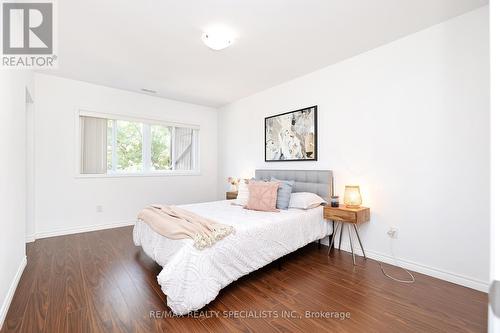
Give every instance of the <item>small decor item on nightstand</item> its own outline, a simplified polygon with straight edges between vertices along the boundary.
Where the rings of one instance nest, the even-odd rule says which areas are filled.
[[[238,190],[238,185],[240,180],[236,177],[228,177],[227,180],[232,186],[231,191],[233,192]]]
[[[334,207],[339,207],[339,196],[333,196],[331,199],[331,206]]]
[[[361,206],[362,202],[362,200],[359,186],[349,185],[345,186],[344,200],[344,204],[349,208],[357,208]]]

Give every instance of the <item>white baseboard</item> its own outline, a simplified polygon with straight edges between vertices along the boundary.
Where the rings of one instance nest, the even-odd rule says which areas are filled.
[[[35,241],[36,239],[36,234],[32,234],[30,235],[26,235],[26,243],[30,243]]]
[[[36,233],[33,240],[38,239],[58,236],[88,232],[100,230],[109,229],[127,226],[132,225],[137,221],[135,220],[127,220],[125,221],[121,221],[110,223],[93,225],[85,226],[81,226],[69,228],[59,229],[49,231],[39,232]]]
[[[28,257],[24,256],[12,281],[7,294],[0,310],[0,330],[2,329],[4,322],[12,300],[15,293],[16,289],[27,263],[27,258]]]
[[[459,274],[454,273],[444,270],[413,262],[409,260],[398,258],[394,258],[388,255],[375,251],[365,249],[366,256],[371,259],[377,260],[381,262],[393,265],[397,265],[407,269],[413,271],[440,279],[484,292],[488,292],[489,286],[489,282],[479,280]],[[344,241],[341,249],[347,252],[350,252],[350,248],[347,243],[349,243]],[[360,248],[354,245],[354,253],[361,255],[362,253]],[[338,241],[336,245],[337,247]]]

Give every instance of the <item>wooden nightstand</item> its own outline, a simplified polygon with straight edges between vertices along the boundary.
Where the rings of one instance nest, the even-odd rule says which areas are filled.
[[[328,256],[333,246],[334,249],[335,235],[340,227],[339,246],[339,251],[341,246],[344,224],[347,223],[351,251],[352,255],[353,265],[355,265],[355,256],[353,246],[351,231],[351,225],[353,227],[365,259],[366,257],[364,249],[358,231],[357,225],[370,220],[370,209],[366,207],[352,208],[348,208],[343,205],[339,207],[333,207],[329,205],[324,206],[323,213],[324,218],[330,220],[334,223],[334,232],[330,242]]]
[[[226,192],[226,200],[229,200],[236,199],[238,194],[238,191],[228,191],[230,192]]]

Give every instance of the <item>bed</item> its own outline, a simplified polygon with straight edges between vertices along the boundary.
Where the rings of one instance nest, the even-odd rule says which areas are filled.
[[[309,243],[323,238],[332,233],[332,225],[323,219],[322,206],[308,210],[291,209],[278,212],[262,212],[243,209],[241,206],[232,205],[229,200],[179,206],[185,209],[214,220],[234,227],[235,232],[206,249],[200,251],[194,247],[192,239],[172,240],[155,232],[145,223],[139,220],[135,224],[133,232],[134,244],[142,247],[145,253],[163,267],[157,278],[162,290],[167,296],[167,304],[175,314],[182,315],[201,308],[216,298],[220,290],[239,278],[268,264],[279,258],[300,248]],[[313,192],[325,198],[331,196],[332,186],[332,172],[325,170],[314,171],[310,170],[256,170],[256,179],[268,179],[272,177],[284,180],[296,180],[294,192]]]

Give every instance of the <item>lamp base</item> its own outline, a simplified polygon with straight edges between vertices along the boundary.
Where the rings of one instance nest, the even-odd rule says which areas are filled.
[[[354,208],[359,208],[362,206],[360,205],[345,205],[346,208],[351,208],[356,209]]]

